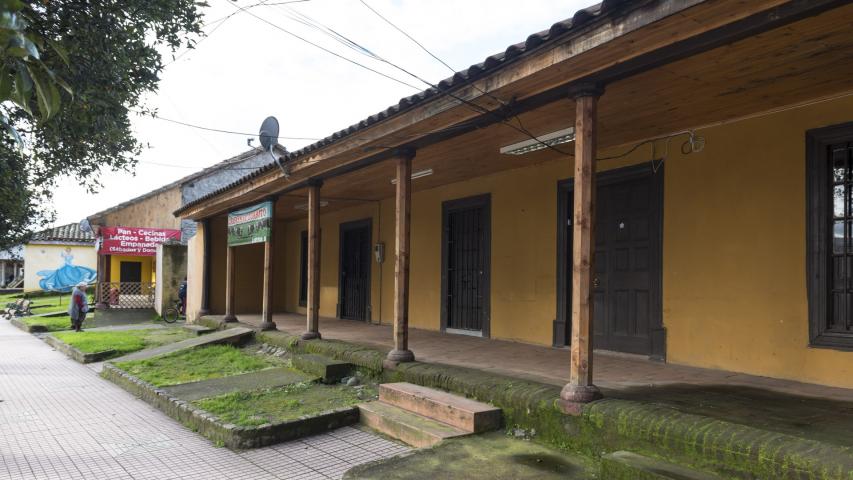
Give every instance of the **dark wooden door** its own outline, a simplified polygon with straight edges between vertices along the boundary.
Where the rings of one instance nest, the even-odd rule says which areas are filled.
[[[132,262],[122,261],[120,264],[120,282],[125,283],[138,283],[142,281],[141,269],[142,265],[141,262]]]
[[[663,336],[660,293],[661,245],[660,238],[662,199],[660,192],[662,169],[656,175],[645,165],[600,174],[596,194],[596,213],[593,297],[594,307],[593,348],[648,355],[662,359],[665,354]],[[563,188],[560,195],[565,195],[562,222],[564,230],[561,255],[564,266],[558,272],[566,306],[560,310],[565,319],[566,346],[568,345],[571,316],[572,227],[570,219],[573,201],[571,188]]]
[[[372,250],[371,241],[371,220],[364,220],[341,224],[340,231],[339,308],[338,314],[339,318],[365,321],[369,319],[370,303],[370,271]]]
[[[443,272],[442,277],[443,303],[442,307],[443,325],[447,331],[489,336],[489,329],[490,217],[489,196],[482,196],[449,202],[445,202],[443,216]]]

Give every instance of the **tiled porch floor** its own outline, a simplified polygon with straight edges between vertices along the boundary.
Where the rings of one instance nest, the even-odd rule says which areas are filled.
[[[410,329],[410,347],[419,361],[457,365],[562,386],[567,382],[569,370],[569,350],[416,329]],[[724,371],[681,366],[652,361],[639,357],[597,351],[594,360],[594,381],[601,389],[620,391],[626,394],[642,391],[643,387],[681,386],[750,387],[754,389],[847,402],[853,402],[853,389],[836,388]],[[320,331],[325,339],[335,339],[374,346],[388,350],[393,346],[391,325],[374,325],[356,321],[320,318]],[[274,320],[279,330],[297,334],[305,331],[305,316],[296,314],[274,314]],[[259,326],[260,315],[238,315],[240,322]]]

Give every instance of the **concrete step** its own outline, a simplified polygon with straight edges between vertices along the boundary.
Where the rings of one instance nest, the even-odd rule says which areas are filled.
[[[601,478],[612,480],[722,480],[718,476],[673,464],[627,451],[616,451],[601,457]]]
[[[487,404],[438,390],[409,383],[385,383],[379,386],[379,397],[381,401],[438,421],[445,423],[470,433],[479,433],[500,428],[502,421],[502,413],[500,409]]]
[[[445,439],[467,435],[470,433],[447,424],[439,422],[382,402],[369,402],[358,405],[360,413],[360,423],[417,448],[430,447]]]
[[[328,384],[340,382],[343,378],[351,375],[354,369],[352,364],[331,359],[322,355],[312,354],[305,354],[301,355],[293,355],[292,360],[293,366],[307,373],[321,377],[322,381]]]
[[[238,327],[212,333],[197,337],[173,343],[138,351],[113,360],[111,362],[116,363],[124,361],[145,359],[174,352],[181,350],[217,344],[225,344],[238,345],[252,338],[254,334],[254,330],[242,327]]]
[[[194,333],[197,335],[201,335],[209,333],[216,331],[216,329],[204,325],[194,324],[185,324],[183,327],[184,329]]]

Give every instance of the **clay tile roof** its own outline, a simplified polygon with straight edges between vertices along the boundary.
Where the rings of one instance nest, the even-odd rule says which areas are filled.
[[[445,92],[492,73],[525,53],[551,43],[564,35],[585,25],[603,15],[630,4],[642,3],[642,0],[603,0],[601,3],[576,11],[573,17],[553,24],[549,29],[531,35],[523,42],[509,46],[502,52],[489,56],[483,61],[453,75],[437,84],[438,89],[430,88],[402,99],[396,104],[355,124],[289,154],[286,159],[298,158],[345,138],[363,129],[371,126],[389,117],[406,111]],[[255,171],[233,182],[185,204],[175,212],[177,214],[235,187],[260,176],[278,167],[273,163]]]
[[[95,240],[92,232],[83,232],[78,223],[73,223],[66,225],[60,226],[34,233],[31,240],[36,241],[71,242],[91,242]]]

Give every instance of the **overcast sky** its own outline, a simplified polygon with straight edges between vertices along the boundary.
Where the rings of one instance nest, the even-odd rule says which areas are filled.
[[[210,34],[193,50],[178,52],[179,58],[165,68],[158,92],[146,100],[163,117],[217,129],[255,133],[264,117],[275,115],[281,124],[281,136],[321,138],[388,107],[417,90],[372,73],[299,40],[275,27],[280,27],[331,50],[424,90],[426,85],[393,68],[355,52],[314,29],[298,22],[296,11],[362,45],[370,51],[434,83],[451,75],[449,70],[367,9],[359,0],[312,0],[287,4],[278,0],[240,12],[231,0],[208,0],[210,7],[205,10],[206,31]],[[458,71],[508,47],[596,2],[583,0],[367,0],[368,4],[420,42]],[[89,215],[135,197],[246,150],[248,136],[209,132],[150,118],[138,118],[133,122],[138,139],[151,146],[142,153],[135,173],[104,173],[102,190],[94,195],[88,194],[73,179],[63,179],[55,192],[56,226],[80,221],[83,214]],[[279,139],[291,151],[312,141]],[[261,0],[240,0],[237,4],[246,7]],[[214,22],[232,14],[226,21]]]

